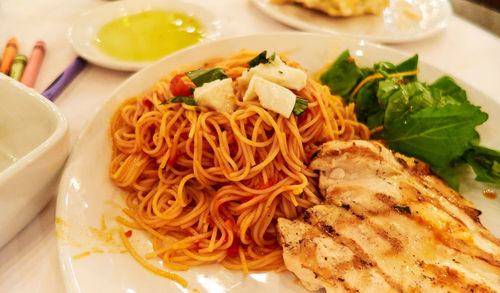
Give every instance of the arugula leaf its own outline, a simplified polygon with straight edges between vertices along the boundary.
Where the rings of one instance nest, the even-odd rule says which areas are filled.
[[[431,90],[434,96],[438,96],[441,97],[441,100],[451,103],[455,102],[458,103],[468,103],[468,102],[465,90],[458,86],[452,78],[448,76],[443,76],[430,85]]]
[[[217,80],[221,80],[227,78],[227,76],[223,70],[222,68],[216,67],[218,68],[202,69],[186,72],[186,74],[197,87],[201,86],[205,83],[211,82]]]
[[[418,68],[418,54],[415,54],[415,55],[396,66],[396,71],[394,72],[403,72],[416,71]],[[411,76],[406,76],[403,78],[408,80],[413,81],[417,80],[417,76],[415,75],[409,75]]]
[[[394,79],[388,79],[380,82],[378,94],[379,101],[387,101],[386,108],[385,121],[384,125],[388,124],[393,120],[399,117],[405,113],[413,113],[428,107],[434,106],[434,99],[428,87],[422,83],[418,82],[414,82],[407,84],[398,85]],[[389,88],[385,83],[394,83],[394,86]],[[380,93],[384,90],[388,90],[386,93]]]
[[[456,105],[451,104],[443,107],[431,107],[423,109],[415,113],[407,113],[385,125],[381,135],[391,149],[410,156],[416,157],[436,167],[445,168],[450,166],[451,162],[461,157],[466,150],[470,147],[470,141],[476,138],[478,134],[475,130],[475,127],[483,123],[488,119],[488,115],[481,111],[479,107],[468,104]]]
[[[346,50],[339,56],[329,69],[320,76],[320,81],[325,85],[327,85],[332,93],[342,96],[349,103],[349,95],[361,80],[373,73],[373,70],[359,68],[352,59],[348,50]]]
[[[292,111],[296,116],[300,116],[301,115],[304,113],[308,106],[308,100],[303,98],[297,97],[296,100],[294,107]]]
[[[396,66],[393,64],[389,62],[381,62],[374,64],[374,68],[375,72],[377,72],[381,74],[386,78],[388,77],[388,73],[389,74],[396,71]]]
[[[262,63],[263,64],[270,63],[270,62],[275,60],[276,55],[275,51],[269,58],[265,57],[267,56],[267,50],[265,50],[260,53],[254,58],[248,62],[248,64],[250,67],[251,68],[256,66]]]
[[[473,169],[476,175],[476,179],[477,181],[493,183],[500,185],[500,151],[489,149],[485,147],[478,146],[474,146],[466,152],[464,157],[467,162]]]
[[[197,106],[197,104],[193,97],[191,96],[184,96],[178,95],[180,96],[176,96],[162,102],[161,104],[172,103],[184,103],[188,105],[195,106]]]
[[[378,104],[377,99],[374,99],[375,96],[379,87],[379,83],[376,81],[372,81],[363,86],[355,97],[356,103],[355,111],[359,121],[366,124],[371,129],[383,124],[383,119],[385,114],[385,110]]]

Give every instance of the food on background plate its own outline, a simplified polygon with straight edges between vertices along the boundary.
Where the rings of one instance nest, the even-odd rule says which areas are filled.
[[[191,266],[218,262],[230,269],[266,271],[284,269],[281,246],[277,243],[276,221],[278,217],[295,218],[305,210],[322,201],[316,187],[317,176],[307,165],[321,143],[334,139],[369,139],[368,128],[356,121],[352,106],[346,106],[340,97],[331,95],[328,88],[307,77],[300,65],[283,55],[248,52],[244,51],[233,56],[212,59],[191,67],[180,68],[156,83],[152,90],[124,101],[111,119],[111,131],[113,152],[109,173],[113,182],[127,193],[125,213],[133,220],[133,224],[124,218],[117,219],[133,228],[143,229],[151,234],[153,249],[145,258],[160,257],[168,269],[184,270]],[[121,236],[130,249],[127,237]]]
[[[351,141],[336,140],[323,144],[318,154],[310,164],[312,169],[319,171],[319,188],[324,196],[324,202],[309,209],[300,217],[294,220],[278,218],[278,227],[284,251],[283,255],[287,268],[296,274],[306,288],[312,290],[326,288],[327,292],[349,292],[354,290],[364,292],[494,292],[500,291],[500,241],[481,225],[478,217],[480,213],[472,204],[446,185],[442,180],[433,175],[428,165],[420,161],[391,151],[380,142],[355,140]]]
[[[389,5],[390,0],[272,0],[272,3],[279,4],[289,4],[296,3],[308,8],[318,10],[332,16],[354,16],[368,14],[381,14],[384,9]]]

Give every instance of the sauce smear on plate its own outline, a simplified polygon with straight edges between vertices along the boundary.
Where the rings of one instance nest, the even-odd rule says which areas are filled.
[[[203,37],[204,31],[203,27],[198,20],[185,14],[171,11],[147,11],[118,18],[104,25],[99,31],[97,35],[96,42],[97,47],[104,53],[118,59],[130,61],[153,61],[175,51],[194,44],[200,41]]]
[[[488,189],[484,190],[483,191],[483,196],[489,199],[496,199],[497,197],[497,193],[495,191]]]

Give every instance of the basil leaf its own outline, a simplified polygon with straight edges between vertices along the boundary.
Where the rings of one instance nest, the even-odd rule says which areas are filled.
[[[181,96],[176,96],[171,98],[167,100],[160,104],[171,103],[184,103],[188,105],[195,106],[197,106],[197,104],[193,97],[191,96],[183,96],[179,95]]]
[[[260,64],[265,64],[275,60],[276,55],[275,51],[269,58],[265,57],[267,56],[267,51],[265,50],[260,53],[254,58],[248,62],[249,67],[251,68],[256,66]]]
[[[186,76],[188,76],[195,85],[199,87],[203,85],[205,83],[211,82],[217,80],[221,80],[227,78],[227,76],[223,70],[223,69],[218,67],[216,68],[206,69],[202,69],[186,72]]]
[[[304,113],[308,106],[308,100],[303,98],[297,97],[296,100],[294,107],[292,111],[296,116],[300,116],[301,115]]]

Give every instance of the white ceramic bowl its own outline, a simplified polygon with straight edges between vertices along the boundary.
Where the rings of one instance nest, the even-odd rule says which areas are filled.
[[[218,38],[220,34],[220,21],[208,10],[195,4],[174,0],[123,0],[99,6],[92,10],[83,13],[74,23],[69,32],[69,38],[72,45],[78,54],[94,64],[113,69],[127,71],[135,71],[155,62],[153,61],[147,61],[141,62],[121,60],[107,55],[101,52],[95,44],[96,36],[101,27],[105,24],[115,19],[129,15],[135,14],[146,11],[157,10],[163,10],[179,12],[195,18],[203,25],[205,31],[204,38],[201,42],[208,40],[214,40]]]
[[[41,210],[55,193],[56,181],[59,177],[60,170],[68,154],[67,123],[66,119],[54,104],[30,88],[0,73],[0,127],[0,248],[6,243],[18,232]]]

